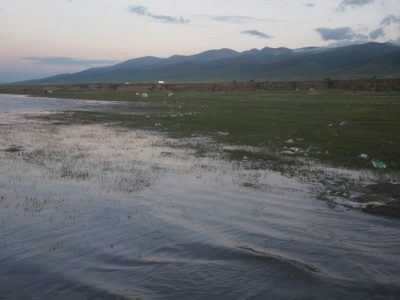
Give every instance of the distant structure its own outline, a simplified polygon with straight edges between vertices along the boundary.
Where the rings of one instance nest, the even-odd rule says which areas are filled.
[[[158,84],[165,84],[165,81],[158,81]]]

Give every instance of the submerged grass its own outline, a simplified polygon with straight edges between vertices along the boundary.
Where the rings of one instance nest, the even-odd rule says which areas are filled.
[[[270,93],[247,91],[233,91],[229,92],[175,92],[173,97],[168,98],[166,93],[150,93],[149,98],[144,99],[131,92],[82,92],[54,93],[51,97],[116,101],[125,101],[129,103],[137,103],[145,101],[148,105],[135,105],[130,108],[128,103],[124,112],[113,111],[105,112],[73,111],[49,115],[43,118],[73,123],[113,123],[134,128],[155,130],[165,132],[174,137],[208,136],[219,143],[235,145],[247,145],[269,150],[257,154],[260,159],[275,159],[282,150],[294,151],[294,157],[305,156],[330,165],[354,168],[372,168],[370,159],[382,159],[390,170],[400,170],[400,94],[373,92],[364,93],[336,92],[313,93],[303,92],[278,92]],[[240,158],[248,154],[232,151],[232,158]],[[367,154],[369,159],[358,158],[361,153]]]

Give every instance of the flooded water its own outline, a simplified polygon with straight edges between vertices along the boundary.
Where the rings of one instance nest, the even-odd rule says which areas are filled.
[[[105,102],[32,98],[20,96],[0,95],[0,299],[400,299],[400,224],[398,220],[369,215],[356,210],[328,206],[325,202],[315,200],[318,186],[266,170],[254,170],[250,164],[226,162],[215,155],[211,157],[195,157],[193,150],[176,147],[179,142],[152,134],[101,125],[55,125],[24,118],[23,115],[63,109],[108,110],[122,104]]]

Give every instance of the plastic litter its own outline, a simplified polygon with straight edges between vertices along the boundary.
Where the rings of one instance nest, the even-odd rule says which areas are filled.
[[[296,142],[292,139],[290,139],[285,142],[289,144],[293,144]]]
[[[342,194],[346,194],[347,192],[347,187],[345,185],[341,185],[339,188],[339,192]]]
[[[295,152],[288,150],[284,150],[286,151],[281,151],[281,154],[288,155],[295,155]]]
[[[369,156],[367,154],[363,153],[359,155],[359,158],[366,159],[368,159]]]
[[[385,169],[386,167],[385,163],[384,162],[380,160],[375,159],[371,161],[372,164],[374,168],[381,169]]]
[[[229,132],[217,132],[217,134],[222,136],[226,136],[230,134]]]

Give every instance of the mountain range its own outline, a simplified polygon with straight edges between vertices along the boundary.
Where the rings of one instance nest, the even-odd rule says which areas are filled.
[[[186,56],[176,55],[166,58],[159,58],[150,56],[132,59],[111,66],[92,68],[72,74],[63,74],[42,79],[22,82],[19,84],[68,84],[91,83],[152,82],[163,80],[167,82],[191,82],[267,80],[305,80],[331,78],[343,79],[356,78],[391,78],[400,77],[400,46],[395,44],[370,42],[370,43],[333,48],[327,47],[311,47],[296,49],[267,47],[260,50],[256,49],[240,52],[229,49],[210,50],[198,54]]]

